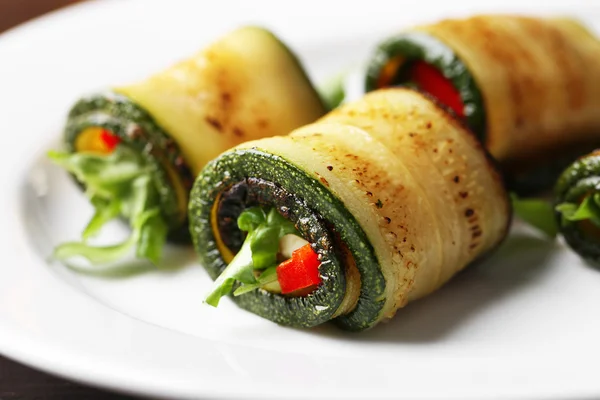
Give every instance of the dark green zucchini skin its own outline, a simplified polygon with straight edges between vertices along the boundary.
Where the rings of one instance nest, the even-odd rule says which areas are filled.
[[[586,195],[594,194],[600,192],[600,152],[596,151],[577,160],[562,173],[555,186],[555,205],[567,202],[579,204]],[[597,264],[600,263],[600,240],[585,234],[581,229],[580,223],[563,220],[561,212],[556,212],[556,218],[559,229],[564,238],[570,247],[582,257]]]
[[[169,228],[169,239],[176,242],[190,242],[189,231],[187,227],[187,213],[178,206],[178,199],[169,175],[165,169],[164,165],[170,165],[188,193],[193,183],[193,176],[183,159],[177,144],[156,123],[150,114],[123,95],[112,92],[104,92],[81,98],[70,110],[64,132],[64,141],[68,152],[76,152],[75,143],[77,138],[86,128],[95,127],[101,127],[110,131],[121,139],[123,143],[138,152],[152,169],[152,175],[160,196],[161,209]]]
[[[504,170],[503,174],[506,178],[506,185],[509,190],[516,193],[520,196],[533,196],[544,192],[549,193],[565,169],[575,162],[581,155],[590,151],[595,146],[591,145],[583,149],[572,150],[566,149],[557,154],[553,154],[552,157],[542,160],[529,162],[528,165],[511,170]]]
[[[329,321],[343,300],[346,284],[343,268],[332,244],[333,233],[337,233],[352,252],[361,276],[361,292],[358,304],[351,312],[334,319],[335,323],[344,329],[357,331],[371,327],[381,312],[384,302],[385,282],[372,247],[365,234],[343,204],[320,183],[292,164],[280,157],[258,149],[237,149],[223,154],[208,164],[197,178],[191,193],[189,213],[191,233],[195,248],[202,264],[214,280],[226,266],[217,246],[211,224],[211,210],[220,194],[245,181],[245,185],[251,193],[245,194],[248,206],[259,204],[275,207],[281,214],[293,221],[304,238],[312,243],[321,260],[320,272],[323,282],[313,293],[305,297],[287,297],[260,290],[232,298],[241,307],[279,324],[296,327],[310,327]],[[236,212],[241,212],[239,205]]]
[[[383,69],[390,61],[399,56],[404,57],[407,62],[421,60],[437,68],[445,77],[451,81],[460,94],[463,103],[465,107],[465,117],[467,125],[476,135],[480,141],[485,142],[486,122],[485,106],[481,92],[474,78],[467,67],[451,48],[436,38],[428,34],[420,32],[405,32],[389,38],[378,45],[369,61],[366,74],[365,87],[366,91],[372,91],[378,89],[378,81]]]

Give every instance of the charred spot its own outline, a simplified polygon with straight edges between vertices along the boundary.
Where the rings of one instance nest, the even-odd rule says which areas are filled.
[[[170,138],[169,138],[164,141],[164,147],[168,150],[172,150],[176,148],[177,146],[174,140]]]
[[[381,209],[383,206],[383,204],[381,200],[379,198],[375,204],[378,209]]]
[[[407,241],[407,237],[404,237],[402,241],[405,243]]]
[[[223,103],[227,103],[231,102],[231,94],[227,92],[223,92],[222,94],[221,92],[221,100]]]
[[[460,193],[459,191],[459,196],[464,199],[465,198],[469,197],[468,196],[468,192],[462,191]]]
[[[329,186],[329,184],[327,180],[322,176],[316,172],[315,173],[319,178],[319,179],[325,186]]]
[[[409,134],[409,138],[410,136],[411,138],[416,136],[417,134],[413,132],[410,132]]]
[[[384,219],[388,225],[389,224],[391,223],[391,218],[387,217],[384,217]]]
[[[524,117],[521,115],[517,115],[517,116],[515,119],[515,126],[516,128],[520,128],[524,125],[525,121]]]
[[[259,119],[257,122],[258,127],[262,129],[263,129],[267,128],[269,124],[267,120],[265,119]]]
[[[357,179],[355,179],[355,182],[358,184],[360,184],[360,181]]]
[[[456,176],[454,176],[453,180],[455,183],[459,183],[460,182],[460,178],[457,174]]]
[[[369,191],[367,191],[366,194],[367,196],[372,197],[373,195],[373,193]]]
[[[180,167],[184,165],[185,164],[184,160],[182,156],[177,156],[174,161],[174,164],[178,167]]]
[[[238,127],[234,127],[232,132],[233,132],[234,135],[240,137],[244,136],[244,132],[239,128]]]
[[[144,136],[144,130],[138,125],[136,125],[126,133],[132,139],[137,139],[143,136]]]
[[[470,208],[469,208],[465,210],[465,214],[464,214],[466,217],[470,217],[474,215],[474,210]]]
[[[412,244],[410,248],[411,252],[414,252],[415,250],[414,244],[413,246]]]
[[[207,116],[205,119],[206,122],[212,126],[217,130],[220,132],[222,132],[223,127],[221,123],[218,119],[211,117]]]
[[[482,231],[481,230],[477,230],[473,232],[472,233],[472,239],[474,239],[481,236],[482,235]]]
[[[279,209],[280,213],[285,217],[288,218],[290,212],[290,208],[286,206],[280,206]]]
[[[328,164],[327,168],[330,172],[331,171],[333,170],[333,166],[329,165]]]

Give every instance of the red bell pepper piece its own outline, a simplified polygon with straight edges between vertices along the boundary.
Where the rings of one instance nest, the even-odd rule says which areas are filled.
[[[459,93],[450,80],[445,77],[439,70],[423,61],[417,61],[412,68],[411,73],[411,80],[417,84],[419,88],[437,98],[442,103],[450,108],[460,117],[464,117],[464,105]]]
[[[100,134],[100,138],[101,140],[109,151],[113,151],[116,147],[121,141],[119,137],[115,135],[111,132],[105,129],[104,128]]]
[[[276,269],[278,281],[280,285],[282,294],[290,293],[313,286],[320,284],[321,280],[318,268],[320,264],[317,253],[311,248],[310,243],[294,251],[291,258],[281,263]]]

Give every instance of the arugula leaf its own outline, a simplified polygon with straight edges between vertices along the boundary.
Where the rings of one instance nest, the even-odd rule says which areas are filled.
[[[267,211],[259,207],[252,207],[242,212],[238,218],[237,223],[239,229],[248,233],[242,247],[231,262],[216,279],[210,292],[205,299],[206,303],[216,307],[221,297],[230,294],[236,281],[244,284],[235,290],[235,295],[246,293],[273,282],[278,279],[275,272],[277,261],[277,254],[279,250],[279,241],[285,234],[295,234],[300,236],[293,223],[283,217],[273,208]],[[256,279],[254,271],[263,271]]]
[[[276,257],[279,247],[279,241],[285,234],[297,234],[295,227],[292,223],[279,214],[275,209],[271,209],[268,213],[266,218],[266,222],[256,227],[254,231],[254,237],[251,245],[253,265],[254,269],[264,269],[276,264]]]
[[[230,293],[235,282],[239,281],[244,283],[253,284],[257,282],[253,274],[252,261],[252,253],[250,247],[252,238],[252,234],[250,233],[239,251],[231,262],[213,283],[213,287],[211,291],[204,300],[208,304],[217,307],[221,297]]]
[[[250,232],[254,231],[258,226],[265,223],[267,219],[267,215],[263,209],[259,207],[253,207],[243,211],[238,218],[237,223],[238,227],[241,231]]]
[[[277,281],[277,277],[276,266],[265,269],[258,278],[256,283],[250,284],[245,284],[239,287],[234,291],[233,295],[238,296],[249,292],[257,289],[264,286]]]
[[[95,209],[95,213],[82,233],[82,238],[86,240],[96,235],[106,223],[115,218],[118,217],[120,210],[120,203],[118,199],[110,201],[100,197],[93,196],[90,200]]]
[[[250,245],[252,253],[253,268],[258,270],[270,267],[276,262],[276,257],[279,247],[279,228],[263,224],[256,229],[253,233],[252,241]]]
[[[86,186],[86,194],[96,211],[83,232],[81,242],[70,242],[59,245],[54,252],[54,258],[61,259],[82,256],[94,264],[114,261],[126,255],[132,247],[136,245],[136,257],[147,258],[156,265],[159,261],[168,231],[168,226],[161,213],[158,191],[152,181],[152,171],[138,154],[126,146],[120,145],[110,154],[48,152],[49,158],[72,174]],[[96,246],[89,244],[88,240],[97,234],[105,224],[120,215],[127,219],[132,230],[130,236],[121,243],[108,246]]]
[[[562,218],[565,223],[566,221],[575,222],[585,220],[589,220],[597,226],[600,227],[600,193],[596,193],[591,195],[586,196],[580,204],[577,204],[568,202],[562,203],[556,206],[556,210],[562,214]]]
[[[158,264],[162,254],[162,250],[165,244],[168,232],[168,227],[164,219],[160,214],[160,209],[155,209],[157,212],[147,219],[140,229],[140,233],[137,242],[136,256],[139,258],[144,258],[149,259],[153,264]]]
[[[511,193],[512,204],[515,215],[521,219],[544,233],[551,238],[553,238],[557,235],[558,227],[555,219],[554,212],[551,202],[540,199],[520,199],[516,194]]]
[[[328,109],[332,110],[339,106],[344,100],[346,96],[345,89],[345,81],[347,74],[346,70],[330,78],[319,88],[319,92],[322,99]]]
[[[69,242],[61,244],[55,248],[53,255],[57,259],[65,259],[77,256],[81,256],[84,257],[94,264],[105,263],[112,261],[125,256],[135,241],[135,237],[131,237],[120,244],[98,247],[89,245],[84,242]]]

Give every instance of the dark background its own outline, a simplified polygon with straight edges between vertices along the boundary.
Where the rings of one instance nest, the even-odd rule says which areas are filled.
[[[0,353],[0,400],[68,400],[72,399],[97,400],[134,399],[131,397],[114,394],[66,381],[24,366],[5,358]],[[78,2],[82,0],[0,0],[0,33],[23,22],[42,14]]]

